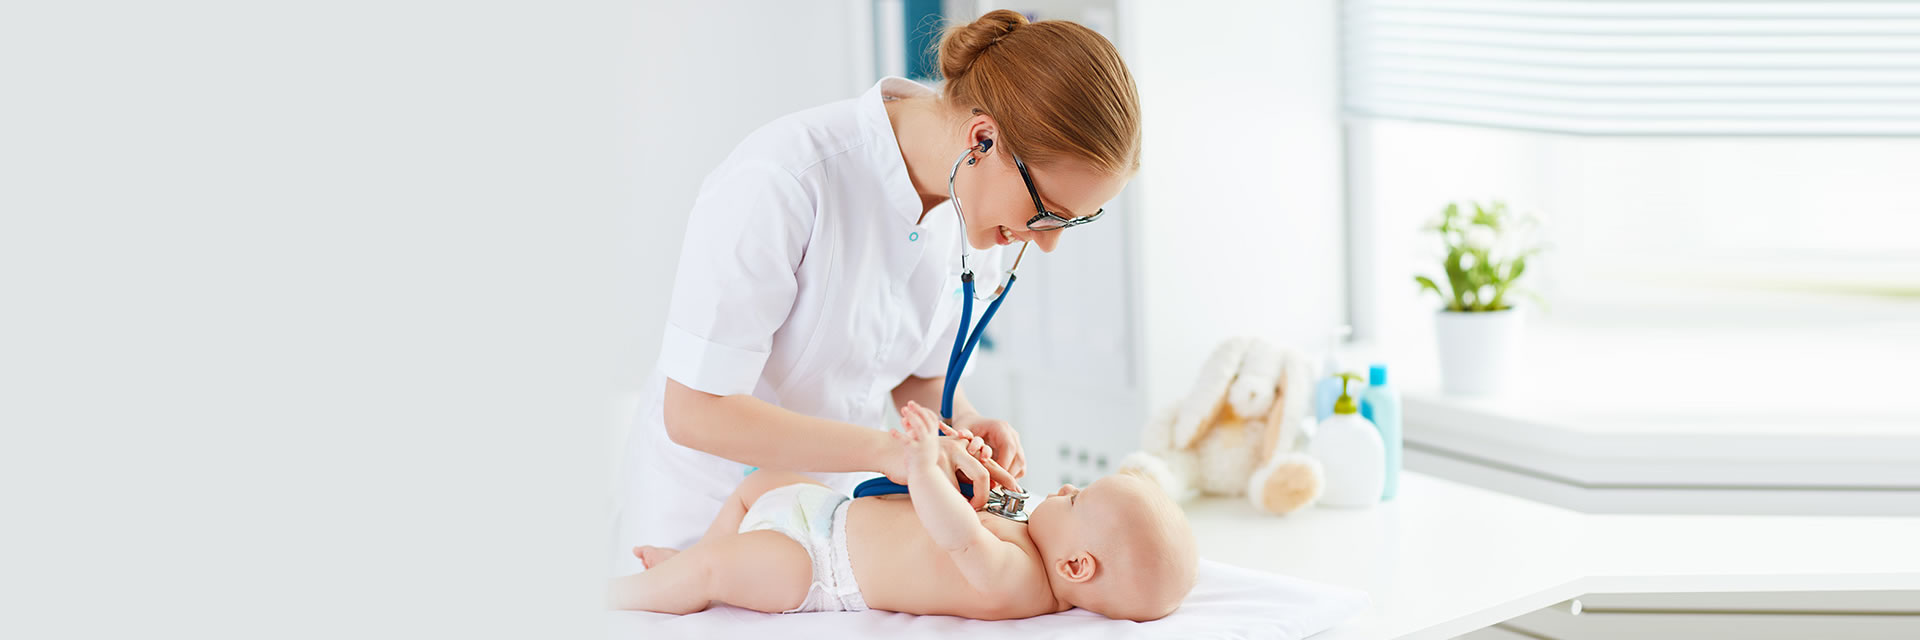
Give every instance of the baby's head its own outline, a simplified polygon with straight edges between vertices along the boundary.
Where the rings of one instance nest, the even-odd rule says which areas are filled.
[[[1161,618],[1173,611],[1193,588],[1197,570],[1197,551],[1194,537],[1183,511],[1151,480],[1128,471],[1102,478],[1083,489],[1066,484],[1032,510],[1027,530],[1044,560],[1050,584],[1057,598],[1111,618],[1145,621]]]

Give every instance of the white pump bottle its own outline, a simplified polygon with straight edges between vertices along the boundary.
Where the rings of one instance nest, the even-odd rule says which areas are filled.
[[[1323,465],[1325,481],[1319,504],[1334,507],[1367,507],[1379,502],[1382,495],[1385,470],[1385,452],[1383,442],[1376,427],[1358,414],[1357,404],[1347,390],[1348,383],[1362,380],[1358,375],[1341,373],[1342,388],[1331,417],[1318,426],[1309,450]]]

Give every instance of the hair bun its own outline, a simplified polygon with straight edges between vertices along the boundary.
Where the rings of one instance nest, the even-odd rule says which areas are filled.
[[[950,79],[962,76],[969,70],[977,57],[997,42],[1028,22],[1024,15],[1011,10],[999,9],[988,13],[970,23],[948,29],[939,44],[939,65],[943,77]]]

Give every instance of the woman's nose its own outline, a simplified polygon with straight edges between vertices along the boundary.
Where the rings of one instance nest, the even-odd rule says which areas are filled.
[[[1041,249],[1043,253],[1049,253],[1053,251],[1058,243],[1062,230],[1058,230],[1042,232],[1037,232],[1034,236],[1034,243]]]

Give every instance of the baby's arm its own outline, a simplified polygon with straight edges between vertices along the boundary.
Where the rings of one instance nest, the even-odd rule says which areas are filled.
[[[935,543],[948,552],[969,584],[982,596],[1001,595],[1010,572],[1026,560],[1024,550],[995,536],[981,524],[975,511],[954,487],[954,472],[941,462],[936,444],[938,416],[911,401],[902,411],[903,429],[895,434],[905,445],[908,462],[908,489],[917,515]],[[1011,485],[1011,476],[990,460],[983,462],[995,476]]]

